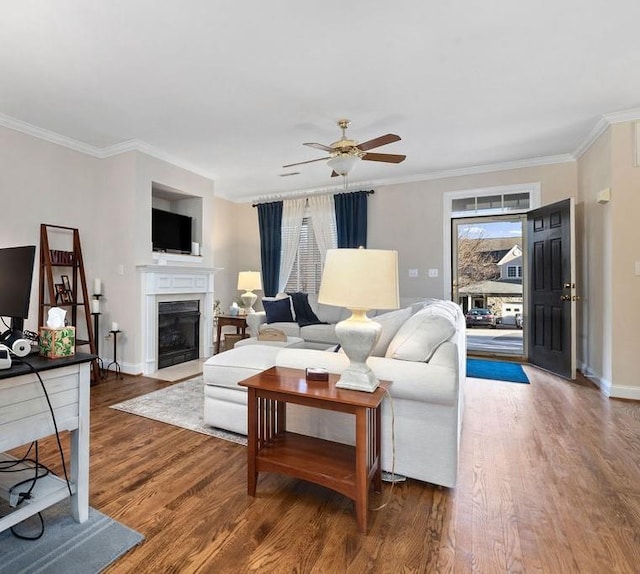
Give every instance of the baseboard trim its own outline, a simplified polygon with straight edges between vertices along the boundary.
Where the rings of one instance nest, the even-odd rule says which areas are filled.
[[[640,387],[634,387],[618,385],[613,385],[610,391],[609,398],[625,399],[632,400],[640,401]]]
[[[590,368],[587,365],[583,364],[581,370],[586,377],[597,386],[604,395],[609,398],[616,398],[621,399],[636,400],[640,401],[640,387],[635,387],[620,385],[615,385],[610,381],[598,375]]]

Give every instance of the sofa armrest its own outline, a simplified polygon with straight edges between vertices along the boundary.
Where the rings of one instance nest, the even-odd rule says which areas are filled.
[[[251,337],[257,337],[260,329],[261,325],[266,323],[266,313],[263,311],[259,311],[254,313],[248,314],[246,316],[247,326]]]

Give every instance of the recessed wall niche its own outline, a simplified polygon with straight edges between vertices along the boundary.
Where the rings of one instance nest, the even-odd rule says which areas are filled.
[[[161,184],[154,182],[152,186],[152,200],[151,205],[152,209],[157,209],[179,215],[190,217],[192,222],[191,231],[191,241],[202,245],[202,236],[203,202],[202,197],[194,196],[188,194]],[[151,230],[153,237],[153,226]]]

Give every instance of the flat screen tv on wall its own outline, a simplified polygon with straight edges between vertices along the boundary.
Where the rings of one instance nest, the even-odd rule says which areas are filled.
[[[152,242],[154,251],[191,254],[192,228],[192,219],[191,217],[154,208],[152,208]]]

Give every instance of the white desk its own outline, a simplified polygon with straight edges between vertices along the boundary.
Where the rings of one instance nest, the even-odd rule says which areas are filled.
[[[79,523],[88,519],[89,436],[90,362],[94,357],[87,354],[78,354],[74,357],[58,359],[28,358],[29,362],[39,371],[53,407],[59,432],[71,431],[71,457],[66,461],[71,487],[71,510],[73,518]],[[36,375],[23,365],[16,365],[12,369],[0,371],[0,452],[12,449],[55,434],[52,418],[42,387]],[[49,475],[38,480],[32,492],[32,499],[24,501],[0,520],[0,532],[70,496],[65,479]],[[0,496],[8,498],[8,490],[13,484],[33,476],[33,470],[25,470],[24,473],[0,473]],[[5,454],[0,454],[0,459],[10,458]]]

